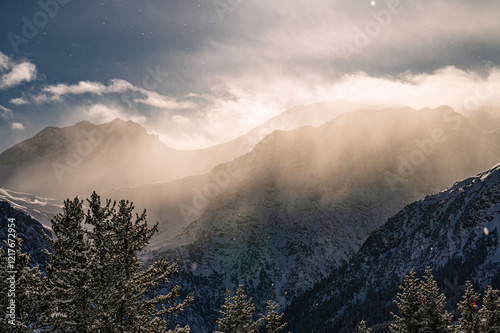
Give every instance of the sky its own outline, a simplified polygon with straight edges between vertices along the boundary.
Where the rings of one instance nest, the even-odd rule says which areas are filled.
[[[376,102],[383,106],[406,105],[418,108],[448,104],[464,114],[480,107],[500,107],[500,2],[492,0],[475,1],[467,0],[319,0],[312,2],[293,0],[264,1],[260,0],[106,0],[56,0],[24,1],[7,0],[0,2],[0,152],[48,126],[70,126],[83,119],[99,124],[118,117],[139,123],[171,147],[179,149],[196,149],[227,141],[240,135],[292,106],[337,99]]]

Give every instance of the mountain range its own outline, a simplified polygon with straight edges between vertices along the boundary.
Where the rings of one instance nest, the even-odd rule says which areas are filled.
[[[88,194],[95,189],[105,198],[131,200],[138,210],[147,209],[149,222],[159,221],[159,231],[141,257],[147,263],[158,257],[178,258],[180,266],[179,282],[185,291],[196,291],[197,301],[184,312],[183,320],[197,332],[213,330],[226,287],[232,291],[240,283],[255,300],[258,309],[263,311],[264,302],[271,298],[287,308],[287,315],[295,333],[326,330],[333,327],[335,332],[349,331],[362,314],[371,323],[383,324],[388,318],[392,294],[411,265],[421,270],[425,263],[438,266],[449,281],[460,281],[446,275],[446,266],[482,253],[486,241],[494,248],[494,225],[485,225],[491,236],[471,240],[465,252],[454,252],[458,248],[465,249],[463,235],[442,245],[442,258],[426,257],[422,249],[437,248],[441,238],[459,232],[455,224],[438,229],[436,219],[445,217],[431,215],[455,199],[446,201],[447,193],[469,193],[471,197],[482,198],[490,195],[479,189],[472,194],[466,185],[487,180],[492,185],[497,168],[476,178],[470,178],[500,162],[500,138],[497,131],[483,132],[448,106],[421,109],[401,108],[352,110],[352,105],[331,102],[292,109],[238,139],[206,150],[186,152],[170,149],[137,124],[118,120],[99,126],[84,121],[68,128],[49,128],[0,154],[0,199],[16,209],[29,213],[48,227],[50,218],[62,207],[62,198]],[[408,234],[414,225],[423,221],[430,223],[425,234]],[[494,272],[477,279],[483,284],[498,275]],[[322,320],[315,320],[313,326],[302,325],[311,321],[317,309]],[[408,208],[420,204],[428,216]],[[480,211],[482,206],[471,206],[471,212]],[[434,197],[421,198],[451,188]],[[483,222],[479,221],[474,230],[479,232]],[[388,284],[387,289],[379,290],[384,281]],[[453,186],[456,180],[469,179]],[[314,115],[306,122],[308,111]],[[365,310],[356,312],[360,303]],[[375,294],[377,302],[369,302]],[[461,274],[461,279],[473,275]]]
[[[101,191],[126,186],[136,187],[161,181],[171,181],[191,175],[196,175],[208,172],[218,164],[229,161],[248,152],[266,135],[277,129],[291,129],[306,125],[318,125],[334,117],[340,113],[355,110],[356,104],[344,102],[326,102],[292,108],[276,116],[245,134],[231,141],[200,150],[178,150],[170,148],[161,142],[157,136],[148,133],[146,129],[131,121],[126,122],[119,119],[98,126],[85,120],[67,128],[47,127],[31,138],[23,141],[6,150],[0,154],[0,186],[12,190],[29,193],[40,196],[62,199],[79,194],[87,194],[94,190]]]
[[[207,194],[205,207],[175,238],[169,240],[169,231],[159,235],[151,248],[151,256],[179,258],[184,285],[188,281],[187,289],[200,290],[210,304],[199,304],[200,307],[213,309],[212,313],[197,318],[203,311],[194,304],[189,323],[201,331],[215,329],[202,325],[207,322],[213,323],[218,313],[216,304],[223,298],[225,288],[232,290],[239,284],[244,284],[255,299],[264,300],[271,297],[284,306],[330,275],[332,271],[347,263],[360,248],[370,233],[408,204],[425,196],[452,185],[456,179],[463,179],[495,164],[500,158],[499,146],[492,136],[480,134],[462,117],[446,107],[434,109],[413,110],[409,109],[367,110],[342,115],[318,127],[304,127],[291,131],[276,131],[259,143],[252,152],[237,159],[229,164],[219,166],[206,176],[211,182],[199,185],[194,193],[199,193],[215,184],[219,173],[229,170],[238,170],[213,199]],[[169,186],[158,184],[155,197],[162,201],[160,192]],[[192,208],[200,197],[193,196]],[[415,164],[415,157],[424,156]],[[126,193],[134,198],[134,192]]]

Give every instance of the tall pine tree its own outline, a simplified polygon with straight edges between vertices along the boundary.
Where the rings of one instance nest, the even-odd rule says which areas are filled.
[[[453,316],[446,311],[444,311],[446,304],[446,298],[444,294],[440,294],[437,284],[433,277],[431,268],[427,267],[425,273],[424,281],[422,281],[420,291],[422,299],[421,308],[422,318],[424,326],[423,328],[423,332],[428,332],[441,333],[450,332],[448,327],[451,323]]]
[[[260,314],[260,318],[253,322],[254,313],[256,308],[251,297],[247,302],[245,293],[242,285],[239,285],[236,293],[232,298],[230,295],[230,291],[226,289],[226,299],[221,311],[222,317],[217,320],[217,323],[220,330],[215,333],[256,333],[262,331],[261,327],[265,321],[266,333],[280,333],[285,327],[287,323],[281,323],[284,313],[280,314],[275,310],[280,306],[273,301],[267,301],[267,315]]]
[[[449,326],[452,320],[452,315],[445,311],[446,299],[444,294],[439,294],[439,290],[433,276],[429,266],[425,272],[424,281],[420,281],[416,277],[416,273],[413,269],[405,276],[404,285],[399,287],[404,291],[398,294],[395,302],[399,309],[401,317],[391,313],[395,322],[390,325],[391,333],[412,333],[431,332],[436,333],[449,332]]]
[[[92,262],[91,245],[82,226],[85,216],[81,201],[76,198],[64,201],[63,213],[55,216],[52,220],[52,226],[55,236],[54,240],[46,234],[45,239],[52,244],[53,252],[47,252],[49,259],[47,266],[47,280],[49,290],[45,298],[52,304],[52,311],[46,316],[52,332],[88,332],[92,329],[96,315],[94,301],[95,291],[90,287],[94,272],[91,266]]]
[[[268,301],[267,304],[267,315],[261,317],[265,320],[266,324],[266,329],[267,333],[279,333],[284,329],[287,324],[285,323],[281,324],[282,319],[284,315],[284,313],[279,314],[276,310],[279,306],[279,305],[272,301]]]
[[[371,333],[371,328],[367,328],[366,326],[366,322],[363,320],[361,320],[357,327],[359,333]]]
[[[145,270],[141,270],[142,266],[137,257],[137,253],[145,248],[156,231],[158,226],[148,229],[145,212],[140,215],[133,216],[134,204],[123,200],[116,204],[108,200],[103,207],[97,194],[93,193],[89,201],[89,211],[85,221],[93,227],[89,237],[94,245],[94,262],[98,267],[95,283],[97,288],[107,287],[106,292],[98,295],[96,302],[100,319],[97,326],[100,330],[109,331],[115,329],[119,331],[140,330],[144,331],[148,327],[154,331],[164,331],[166,323],[164,318],[176,315],[184,309],[192,300],[192,294],[182,304],[175,301],[179,296],[180,286],[175,286],[167,295],[156,295],[160,287],[168,283],[168,277],[179,272],[177,263],[170,264],[164,259],[158,260]]]
[[[145,212],[140,215],[133,216],[134,207],[132,203],[123,200],[118,203],[107,200],[103,206],[100,197],[94,192],[88,202],[90,207],[85,215],[81,203],[76,197],[73,201],[66,200],[63,212],[53,219],[53,228],[56,238],[52,243],[54,249],[47,271],[51,299],[55,306],[49,320],[54,332],[166,332],[166,319],[180,313],[193,299],[193,295],[189,295],[183,302],[178,302],[180,286],[175,286],[168,292],[164,292],[169,276],[178,272],[178,263],[170,263],[165,259],[157,260],[149,267],[144,269],[136,254],[147,246],[157,227],[148,228]],[[190,332],[188,327],[182,328],[178,327],[174,332]],[[83,222],[88,223],[88,229],[83,228]]]
[[[260,318],[254,322],[253,319],[253,314],[256,309],[252,299],[246,300],[247,296],[246,296],[242,285],[239,285],[236,294],[231,298],[229,290],[226,290],[226,299],[221,311],[222,317],[217,320],[219,332],[228,333],[257,333],[262,325],[264,319]]]
[[[413,269],[405,276],[403,286],[398,287],[403,291],[397,294],[395,302],[399,310],[401,317],[391,313],[395,322],[390,325],[390,333],[419,333],[423,326],[423,320],[421,310],[421,306],[422,300],[421,295],[421,291],[418,278],[416,278],[416,271]]]
[[[459,322],[461,331],[465,333],[480,333],[480,320],[478,311],[478,307],[479,295],[474,291],[474,287],[470,281],[467,281],[465,293],[462,300],[458,304],[458,310],[460,314]]]
[[[43,329],[45,321],[45,314],[49,305],[44,298],[46,287],[42,277],[42,273],[38,267],[30,267],[31,260],[29,254],[21,252],[22,246],[22,239],[16,236],[10,244],[15,248],[10,247],[8,242],[5,243],[6,248],[15,249],[15,263],[10,267],[4,248],[0,248],[0,306],[1,310],[0,325],[2,332],[32,332],[36,329]],[[14,307],[10,305],[12,299],[15,303],[15,320],[10,314]],[[15,287],[11,290],[11,284]]]
[[[489,285],[488,288],[483,299],[482,307],[479,311],[480,321],[480,332],[491,333],[500,332],[500,305],[499,290],[493,289]]]

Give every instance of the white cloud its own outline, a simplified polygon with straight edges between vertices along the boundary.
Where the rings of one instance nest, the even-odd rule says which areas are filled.
[[[331,93],[336,99],[344,99],[357,102],[364,102],[372,104],[389,106],[398,105],[405,105],[415,108],[430,107],[442,105],[449,105],[459,112],[467,114],[481,108],[491,106],[500,106],[500,68],[491,68],[486,76],[481,76],[472,71],[465,71],[451,66],[437,70],[432,73],[418,73],[414,74],[410,72],[404,73],[396,77],[371,77],[364,73],[358,73],[346,75],[336,85],[332,86]]]
[[[5,120],[9,119],[13,117],[13,111],[1,105],[0,106],[0,118],[4,119]]]
[[[140,89],[141,92],[146,95],[146,99],[140,98],[134,99],[134,102],[143,104],[159,108],[172,110],[177,109],[186,109],[195,107],[194,103],[187,101],[182,101],[180,102],[173,98],[162,95],[155,92],[146,90],[144,89]]]
[[[452,67],[445,67],[430,73],[417,73],[407,72],[394,76],[371,76],[363,72],[350,73],[333,82],[320,76],[277,76],[273,79],[268,78],[264,86],[259,75],[239,77],[236,85],[232,80],[224,86],[214,86],[211,91],[203,94],[193,93],[177,98],[167,96],[135,86],[124,80],[116,79],[104,84],[97,82],[83,81],[73,85],[61,84],[44,87],[38,95],[27,95],[11,100],[11,104],[22,105],[27,103],[66,102],[69,109],[75,110],[70,118],[66,119],[67,125],[84,119],[99,124],[118,118],[132,120],[157,133],[162,141],[176,149],[196,149],[231,140],[243,134],[290,107],[328,100],[341,100],[377,108],[406,105],[417,109],[428,106],[433,107],[446,104],[463,113],[486,107],[500,107],[500,68],[493,67],[485,70],[486,74],[480,75],[473,71],[467,71]],[[87,98],[83,101],[64,101],[65,95],[79,95],[88,93],[99,98]],[[123,107],[122,96],[132,97],[132,101],[137,104]],[[182,113],[172,111],[181,109]],[[91,105],[83,105],[90,101]]]
[[[175,115],[173,116],[172,117],[172,121],[178,124],[187,125],[191,124],[190,123],[190,119],[184,116],[179,115]]]
[[[11,103],[18,105],[31,104],[31,103],[40,104],[52,102],[63,102],[65,95],[75,95],[90,94],[100,96],[104,96],[105,94],[124,93],[131,91],[136,92],[139,96],[133,98],[133,102],[157,108],[171,110],[192,108],[196,106],[193,102],[182,100],[180,101],[175,98],[163,95],[156,92],[137,87],[127,81],[120,79],[111,79],[107,85],[99,82],[83,81],[71,85],[62,83],[54,85],[49,85],[42,88],[40,93],[36,94],[27,94],[23,98],[19,97],[11,100]],[[131,96],[123,95],[129,100]]]
[[[44,92],[52,94],[53,98],[57,99],[61,96],[69,94],[76,95],[88,93],[100,95],[106,90],[106,86],[101,83],[97,82],[84,81],[80,81],[79,83],[74,85],[60,84],[49,86],[42,89]]]
[[[95,123],[105,123],[113,120],[117,118],[120,118],[121,114],[120,110],[116,108],[112,108],[102,104],[95,104],[88,108],[84,108],[83,113],[85,114],[85,118]]]
[[[9,101],[11,103],[15,105],[25,105],[30,103],[26,100],[22,98],[17,97],[19,98],[14,98]]]
[[[24,82],[29,82],[35,79],[37,74],[36,66],[29,62],[22,62],[22,63],[11,65],[9,72],[3,74],[0,78],[0,89],[4,90],[10,88],[17,86]],[[0,62],[2,62],[1,58]]]
[[[41,93],[28,95],[24,98],[15,98],[11,100],[11,103],[18,105],[31,104],[31,103],[40,104],[50,102],[61,102],[64,100],[64,96],[69,95],[74,95],[91,94],[101,96],[107,93],[122,93],[128,90],[140,90],[127,81],[119,79],[111,79],[108,85],[99,82],[85,81],[81,81],[75,84],[68,84],[62,83],[54,85],[49,85],[42,88]]]
[[[96,124],[100,124],[109,122],[117,118],[124,120],[131,120],[137,123],[141,124],[145,123],[147,119],[144,116],[135,114],[128,114],[122,109],[120,107],[107,105],[98,103],[87,107],[79,107],[74,115],[75,121],[84,120],[90,121]]]
[[[408,106],[418,109],[425,107],[437,107],[441,105],[449,105],[459,112],[466,114],[483,109],[500,110],[500,68],[490,68],[484,76],[472,71],[466,71],[453,67],[446,67],[430,73],[416,73],[406,72],[393,77],[375,77],[362,72],[347,74],[335,83],[296,79],[269,81],[265,90],[259,89],[257,81],[246,81],[246,86],[253,89],[243,89],[235,86],[217,87],[209,94],[192,94],[188,97],[199,102],[195,112],[187,112],[180,115],[167,114],[150,120],[146,127],[159,133],[160,139],[171,147],[179,149],[196,149],[227,141],[244,134],[259,124],[293,106],[323,101],[339,100],[366,108],[381,108],[403,106]],[[340,110],[332,110],[333,115]]]
[[[110,80],[109,85],[106,87],[105,92],[110,93],[119,93],[124,92],[130,90],[136,90],[137,88],[129,82],[121,79],[114,79]]]
[[[5,70],[9,68],[10,66],[11,61],[10,61],[9,57],[4,54],[0,51],[0,72]]]
[[[11,128],[12,130],[21,131],[25,130],[25,128],[23,124],[18,122],[14,122],[11,124]]]

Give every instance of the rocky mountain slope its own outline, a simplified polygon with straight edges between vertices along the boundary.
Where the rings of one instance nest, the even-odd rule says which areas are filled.
[[[439,286],[447,295],[450,305],[456,304],[463,293],[465,281],[469,279],[475,282],[476,288],[485,289],[487,285],[500,286],[500,250],[499,241],[500,219],[500,164],[490,170],[457,183],[449,189],[421,200],[410,205],[391,218],[379,229],[372,233],[349,264],[302,297],[288,311],[288,318],[294,322],[293,332],[352,332],[355,324],[363,318],[371,325],[382,324],[390,319],[389,312],[396,310],[392,303],[405,274],[414,268],[421,272],[428,266],[432,267]],[[451,305],[450,311],[457,310]]]
[[[174,239],[168,229],[157,237],[145,256],[163,256],[180,259],[182,283],[186,290],[195,290],[204,299],[187,310],[188,323],[200,331],[213,330],[204,323],[214,323],[225,288],[234,289],[237,284],[244,284],[249,294],[259,301],[274,299],[285,305],[327,277],[355,254],[371,232],[409,203],[449,186],[457,179],[464,178],[494,165],[500,158],[499,147],[494,139],[475,130],[466,120],[449,108],[413,110],[409,108],[361,111],[343,115],[319,127],[305,127],[292,131],[277,131],[267,137],[250,153],[228,164],[220,165],[206,176],[176,184],[187,197],[177,205],[179,213],[188,219],[187,225]],[[172,184],[155,184],[148,189],[148,194],[158,206],[176,207],[164,194]],[[128,188],[125,192],[117,191],[112,195],[122,195],[143,206],[138,192]]]
[[[21,250],[25,253],[29,253],[31,257],[31,264],[34,266],[39,265],[43,268],[47,259],[45,255],[41,252],[45,249],[51,249],[50,244],[44,239],[43,234],[46,233],[51,236],[51,230],[42,226],[39,222],[23,212],[15,208],[8,202],[0,200],[0,238],[2,242],[1,246],[5,247],[4,240],[7,241],[9,230],[9,219],[14,219],[16,234],[23,240]]]
[[[0,188],[0,201],[5,201],[13,208],[29,216],[39,222],[45,228],[51,230],[51,219],[57,214],[62,212],[63,204],[63,200],[39,197],[32,194],[13,191],[2,188]]]
[[[50,127],[43,130],[33,137],[18,144],[0,154],[0,184],[4,187],[9,189],[48,197],[63,198],[89,192],[93,189],[104,190],[109,186],[132,185],[138,185],[156,180],[154,177],[162,170],[163,163],[161,159],[154,163],[154,156],[162,156],[173,152],[159,141],[157,137],[147,134],[146,130],[135,123],[122,121],[117,119],[109,123],[98,126],[88,122],[81,122],[71,127],[61,128]]]
[[[499,135],[479,132],[464,118],[446,106],[434,109],[415,110],[408,108],[358,111],[344,114],[318,127],[307,126],[288,131],[275,131],[263,138],[252,151],[234,160],[218,165],[208,173],[168,182],[156,183],[138,187],[127,186],[100,192],[103,198],[132,200],[138,210],[147,209],[149,222],[160,221],[160,232],[142,255],[146,261],[158,256],[179,259],[181,270],[179,279],[184,291],[195,291],[199,298],[187,309],[185,320],[196,331],[213,331],[219,307],[223,302],[225,288],[233,289],[243,283],[247,292],[257,300],[260,311],[266,299],[274,299],[284,306],[311,290],[354,256],[370,233],[409,203],[448,187],[456,180],[471,176],[496,164],[500,159]],[[88,187],[107,177],[119,182],[135,162],[140,169],[146,158],[140,159],[132,153],[148,154],[137,148],[144,142],[153,152],[159,141],[134,124],[118,122],[107,126],[134,126],[138,132],[110,130],[109,136],[81,166],[97,161],[104,166],[102,172],[87,178],[76,179]],[[90,141],[99,137],[86,135],[82,130],[81,138],[72,139],[78,147],[79,139]],[[81,123],[86,132],[96,128],[87,123]],[[79,170],[77,164],[74,174],[88,174]],[[126,147],[127,139],[137,146]],[[53,163],[45,154],[40,159]],[[159,166],[145,163],[147,169]],[[125,155],[113,153],[115,147]],[[132,161],[125,167],[125,159]],[[131,132],[124,136],[115,135]]]

